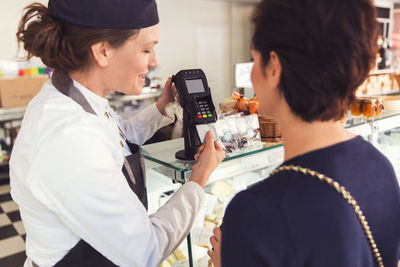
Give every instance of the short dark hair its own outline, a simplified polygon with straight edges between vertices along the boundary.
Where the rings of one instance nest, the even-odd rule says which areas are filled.
[[[264,67],[268,64],[271,50],[276,52],[282,65],[282,71],[279,89],[293,112],[307,122],[337,120],[343,118],[355,96],[355,91],[367,77],[376,60],[378,24],[376,18],[376,9],[371,0],[265,0],[260,3],[253,16],[254,31],[253,38],[253,48],[261,53]]]
[[[91,46],[96,43],[104,41],[109,43],[112,47],[119,47],[128,39],[138,34],[140,30],[130,29],[103,29],[82,27],[73,25],[62,21],[51,16],[47,7],[39,3],[33,3],[25,8],[25,12],[19,23],[17,35],[18,44],[23,43],[24,48],[27,52],[27,59],[37,55],[48,67],[68,72],[79,70],[89,67],[92,61]]]

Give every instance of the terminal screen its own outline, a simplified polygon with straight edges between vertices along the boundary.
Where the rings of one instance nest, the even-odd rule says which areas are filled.
[[[189,94],[197,93],[201,93],[205,92],[204,83],[203,85],[202,79],[187,79],[189,80],[185,80],[186,86]]]

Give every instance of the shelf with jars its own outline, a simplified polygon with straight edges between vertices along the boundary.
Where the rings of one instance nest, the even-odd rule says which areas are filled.
[[[265,143],[264,147],[231,156],[227,156],[217,169],[213,172],[205,188],[206,196],[206,202],[204,208],[197,217],[191,232],[186,242],[182,243],[178,249],[162,266],[182,266],[209,267],[207,252],[209,246],[208,239],[212,234],[212,229],[221,223],[225,208],[235,194],[253,184],[266,178],[284,159],[283,143]],[[159,206],[166,202],[172,192],[179,188],[179,184],[183,183],[190,177],[193,161],[183,161],[175,159],[175,152],[184,149],[184,140],[182,138],[158,143],[142,146],[142,152],[145,159],[147,174],[147,181],[154,183],[158,181],[163,183],[168,192],[159,191],[156,195],[152,195],[149,199],[153,199],[152,211],[157,210]],[[400,149],[400,130],[392,133],[391,138],[387,137],[387,133],[400,126],[400,110],[396,111],[383,110],[381,114],[372,117],[354,116],[349,116],[345,127],[354,134],[363,136],[377,146],[384,152],[393,153],[391,159],[396,160],[392,165],[399,164],[398,154],[386,144],[395,142]],[[397,137],[398,141],[393,141]]]
[[[371,72],[365,80],[358,88],[355,94],[359,97],[380,96],[387,95],[400,94],[400,75],[399,70],[391,69],[383,69],[381,70],[376,70]]]

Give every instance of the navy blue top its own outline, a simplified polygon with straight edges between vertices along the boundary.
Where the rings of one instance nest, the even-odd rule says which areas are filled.
[[[302,175],[292,171],[284,171],[271,176],[267,179],[236,195],[227,208],[222,226],[222,239],[221,250],[223,267],[232,267],[285,266],[364,267],[377,266],[361,224],[352,207],[334,188],[314,177]],[[400,189],[392,166],[389,160],[361,137],[357,137],[348,141],[307,153],[289,160],[284,163],[310,168],[326,175],[337,181],[349,191],[359,204],[370,226],[374,238],[381,253],[385,267],[395,267],[400,257]]]

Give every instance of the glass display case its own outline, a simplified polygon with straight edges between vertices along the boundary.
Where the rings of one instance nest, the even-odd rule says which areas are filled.
[[[0,167],[4,167],[8,166],[9,157],[17,134],[18,128],[20,127],[24,114],[26,107],[17,107],[15,108],[0,108]]]
[[[182,266],[208,267],[210,263],[206,252],[210,245],[208,241],[214,227],[220,224],[226,207],[235,194],[253,184],[266,178],[284,159],[283,143],[266,143],[263,148],[250,151],[244,151],[233,156],[227,156],[217,169],[213,172],[205,188],[206,196],[205,206],[197,217],[191,232],[187,239],[171,257],[162,266],[171,266],[175,267]],[[153,212],[164,203],[175,190],[190,177],[193,161],[183,161],[175,159],[175,153],[184,147],[183,138],[143,146],[143,155],[146,160],[147,180],[150,184],[157,183],[163,183],[163,187],[155,193],[149,188],[150,193],[149,212]],[[384,111],[381,116],[370,119],[362,117],[348,117],[346,127],[350,132],[362,136],[373,144],[390,159],[399,177],[400,173],[400,127],[400,110],[398,111]]]

